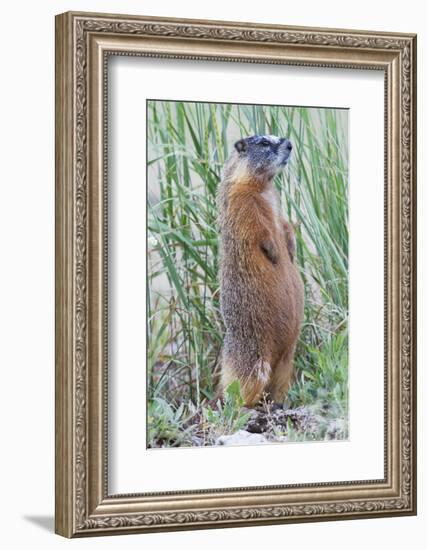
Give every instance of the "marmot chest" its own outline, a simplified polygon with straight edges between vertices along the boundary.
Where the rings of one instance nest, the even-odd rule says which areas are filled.
[[[279,226],[280,214],[280,200],[276,191],[274,188],[270,188],[261,192],[261,195],[264,200],[271,209],[272,217],[278,229]]]

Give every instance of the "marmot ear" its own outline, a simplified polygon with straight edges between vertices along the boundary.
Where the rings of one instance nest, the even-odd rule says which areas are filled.
[[[247,147],[246,141],[243,139],[239,139],[234,145],[235,149],[240,153],[246,151]]]

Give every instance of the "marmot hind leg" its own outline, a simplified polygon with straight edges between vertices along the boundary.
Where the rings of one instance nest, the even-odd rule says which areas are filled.
[[[268,388],[268,392],[275,403],[282,404],[287,395],[294,378],[293,353],[287,353],[282,356],[273,371]]]
[[[251,369],[243,369],[238,367],[238,363],[224,353],[222,362],[221,379],[221,389],[223,396],[226,389],[231,383],[237,379],[240,381],[241,393],[245,406],[252,407],[260,401],[266,388],[270,381],[271,375],[271,367],[269,362],[262,359],[257,360]]]

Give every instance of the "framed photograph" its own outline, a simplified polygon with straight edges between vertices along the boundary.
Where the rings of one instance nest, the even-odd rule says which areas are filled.
[[[407,34],[68,12],[56,17],[56,533],[68,537],[406,515],[416,514],[416,35]]]

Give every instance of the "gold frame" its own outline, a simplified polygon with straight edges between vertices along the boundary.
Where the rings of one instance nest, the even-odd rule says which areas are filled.
[[[305,28],[216,21],[205,21],[84,13],[65,13],[56,17],[56,439],[56,532],[66,537],[156,531],[406,515],[416,514],[416,212],[416,127],[416,35],[409,34]],[[385,479],[273,487],[188,491],[151,494],[109,495],[107,484],[106,319],[105,248],[106,60],[112,54],[260,63],[293,64],[303,66],[361,68],[385,71],[385,175],[386,280],[385,307],[386,344],[385,379]]]

